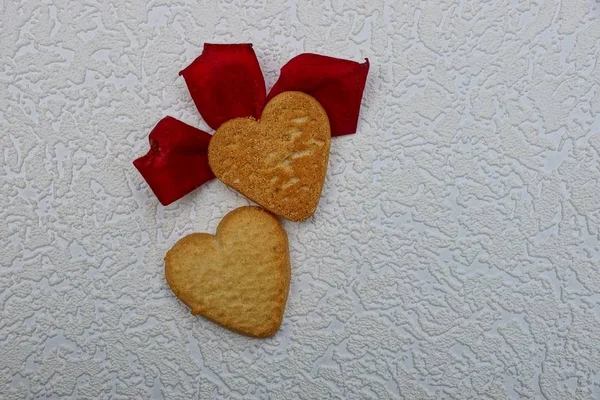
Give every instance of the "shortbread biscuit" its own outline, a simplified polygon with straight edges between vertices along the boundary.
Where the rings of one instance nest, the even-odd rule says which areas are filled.
[[[245,335],[256,337],[267,337],[276,333],[281,324],[288,295],[290,278],[290,264],[287,234],[275,216],[258,207],[241,207],[227,214],[220,223],[215,236],[204,233],[193,233],[179,240],[167,254],[165,258],[165,269],[167,282],[177,297],[192,310],[193,314],[202,316],[224,327]]]
[[[294,221],[303,221],[314,213],[319,201],[326,173],[330,146],[330,127],[327,115],[319,102],[312,97],[301,92],[283,92],[271,100],[266,106],[259,121],[249,118],[238,118],[228,121],[221,125],[210,141],[208,153],[210,167],[218,178],[226,184],[273,213]]]

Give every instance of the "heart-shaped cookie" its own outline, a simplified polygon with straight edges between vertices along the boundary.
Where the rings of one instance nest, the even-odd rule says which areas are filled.
[[[182,238],[168,252],[165,258],[165,269],[167,282],[177,297],[192,310],[193,315],[201,315],[222,326],[242,334],[255,337],[267,337],[273,335],[280,327],[289,290],[290,274],[289,247],[286,233],[276,217],[259,207],[241,207],[227,214],[220,223],[215,236],[204,233],[195,233]]]
[[[317,100],[303,92],[283,92],[272,99],[266,106],[259,121],[249,118],[237,118],[226,122],[220,126],[210,141],[208,155],[210,167],[218,178],[226,184],[273,213],[294,221],[301,221],[313,214],[319,202],[327,167],[330,145],[330,127],[327,114]]]

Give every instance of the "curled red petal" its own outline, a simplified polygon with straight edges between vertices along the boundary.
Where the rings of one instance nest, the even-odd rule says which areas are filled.
[[[212,44],[206,43],[201,55],[180,73],[184,78],[194,102],[206,123],[215,130],[223,123],[233,118],[251,116],[258,119],[264,106],[266,93],[264,78],[254,51],[251,44]]]
[[[368,59],[363,63],[329,57],[317,54],[305,53],[293,58],[281,68],[280,77],[268,95],[267,101],[284,91],[302,91],[316,98],[321,104],[327,113],[330,120],[332,136],[351,134],[356,132],[361,102],[369,67]]]
[[[171,117],[165,117],[154,127],[149,136],[149,140],[151,148],[147,154],[137,159],[133,163],[149,185],[161,204],[167,205],[177,200],[201,185],[215,177],[209,166],[207,151],[211,135],[206,132],[197,129]]]

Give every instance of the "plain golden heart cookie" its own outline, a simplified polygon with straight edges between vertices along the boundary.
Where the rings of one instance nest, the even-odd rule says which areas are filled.
[[[259,121],[249,118],[237,118],[226,122],[220,126],[210,141],[208,153],[210,167],[220,180],[258,204],[276,214],[293,221],[303,221],[314,213],[319,201],[326,173],[330,146],[330,129],[329,120],[325,111],[317,100],[306,94],[299,92],[283,92],[272,99],[266,106]]]
[[[220,223],[215,236],[204,233],[195,233],[182,238],[167,253],[165,259],[165,269],[167,282],[177,297],[192,310],[193,315],[201,315],[218,324],[239,333],[255,337],[267,337],[276,333],[281,324],[289,289],[290,275],[290,266],[287,234],[275,216],[258,207],[241,207],[227,214]]]

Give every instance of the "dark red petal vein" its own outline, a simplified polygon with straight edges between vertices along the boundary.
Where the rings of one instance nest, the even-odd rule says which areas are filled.
[[[171,117],[165,117],[154,127],[149,136],[149,140],[151,147],[147,154],[133,161],[134,165],[144,178],[162,205],[170,204],[215,177],[208,164],[207,148],[212,135],[184,123]]]
[[[239,117],[250,117],[259,118],[265,103],[266,90],[263,75],[251,44],[212,44],[206,43],[201,55],[180,73],[184,78],[194,102],[206,123],[215,130],[223,123],[231,119]]]

